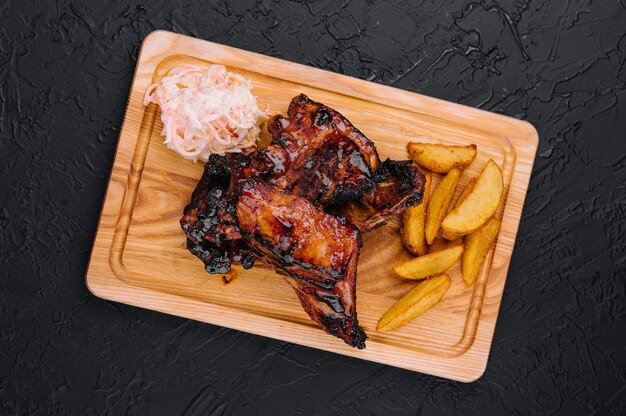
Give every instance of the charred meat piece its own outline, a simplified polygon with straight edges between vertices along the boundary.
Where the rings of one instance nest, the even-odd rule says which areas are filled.
[[[345,204],[328,207],[327,211],[335,215],[345,217],[347,221],[358,227],[362,232],[366,232],[384,224],[393,216],[412,206],[418,205],[422,200],[425,178],[411,161],[395,161],[387,158],[380,166],[376,173],[375,182],[375,188],[364,194],[358,199]]]
[[[344,203],[355,199],[374,188],[373,176],[380,162],[374,144],[338,112],[320,103],[312,101],[305,94],[300,94],[291,101],[286,118],[281,115],[273,116],[268,122],[268,129],[273,137],[271,144],[258,152],[258,158],[266,168],[265,172],[268,182],[284,192],[305,197],[315,204],[324,205]]]
[[[361,241],[361,234],[385,223],[393,215],[421,202],[424,177],[411,162],[387,160],[381,164],[375,145],[338,112],[301,94],[291,101],[287,117],[273,116],[268,123],[268,129],[274,137],[270,145],[248,156],[237,154],[211,156],[180,222],[187,237],[187,248],[204,262],[206,271],[215,274],[228,272],[232,264],[240,263],[249,269],[258,259],[274,266],[278,272],[287,276],[306,312],[329,333],[341,338],[350,345],[363,349],[366,336],[357,321],[355,307],[356,270]]]
[[[191,201],[184,209],[184,214],[180,221],[181,226],[187,237],[186,247],[204,262],[206,271],[210,273],[220,274],[228,272],[232,263],[241,263],[245,269],[253,266],[255,258],[252,252],[242,240],[237,223],[234,195],[230,192],[232,172],[239,172],[247,166],[245,156],[232,157],[212,155],[205,165],[203,174],[198,184],[192,194]]]
[[[291,100],[287,116],[278,115],[271,118],[268,123],[268,129],[273,136],[273,141],[268,147],[259,151],[257,158],[268,182],[284,192],[304,197],[315,204],[329,208],[329,212],[344,216],[362,231],[368,231],[384,224],[394,215],[421,202],[424,182],[424,177],[410,161],[394,161],[389,159],[381,163],[374,144],[338,112],[324,105],[311,100],[303,93]]]
[[[364,349],[365,334],[358,324],[356,313],[356,273],[358,257],[361,245],[361,236],[356,228],[320,210],[305,198],[285,194],[252,178],[243,185],[237,204],[237,215],[241,232],[247,244],[265,261],[271,264],[281,273],[287,275],[304,309],[311,318],[322,326],[325,331],[344,340],[348,345]]]

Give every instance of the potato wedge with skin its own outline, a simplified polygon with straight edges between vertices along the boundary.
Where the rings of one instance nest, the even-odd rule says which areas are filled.
[[[500,220],[493,217],[477,230],[466,236],[465,241],[465,249],[463,253],[462,264],[462,270],[463,278],[467,286],[471,287],[477,279],[482,265],[492,245],[497,238],[501,225]]]
[[[502,173],[499,167],[493,160],[489,160],[477,180],[473,190],[469,194],[461,204],[446,215],[441,224],[442,229],[448,233],[468,234],[476,230],[484,224],[488,219],[494,215],[500,203],[504,188]]]
[[[443,272],[450,268],[460,257],[464,249],[463,245],[460,245],[451,247],[432,253],[421,256],[394,266],[395,273],[404,278],[411,279],[423,279]]]
[[[453,209],[459,206],[465,199],[474,188],[476,182],[476,178],[471,178],[468,182],[459,196],[459,197],[455,203]],[[458,233],[448,232],[442,229],[442,235],[445,239],[453,241],[458,239],[463,235]]]
[[[430,199],[426,214],[425,232],[427,244],[432,244],[439,230],[441,223],[447,212],[454,194],[461,172],[459,168],[453,168],[441,181],[435,189]]]
[[[428,254],[443,250],[452,247],[456,246],[463,245],[463,239],[461,238],[451,241],[444,238],[438,236],[434,241],[428,248]]]
[[[401,237],[406,249],[414,255],[422,255],[427,253],[427,246],[425,234],[425,217],[426,209],[428,205],[430,197],[430,191],[432,179],[430,174],[425,173],[425,182],[422,201],[420,205],[406,209],[402,215],[402,220]]]
[[[464,169],[471,164],[477,155],[476,145],[460,146],[438,144],[414,142],[410,142],[407,147],[411,158],[419,165],[433,172],[442,173],[448,173],[452,168]]]
[[[390,331],[406,324],[425,312],[440,301],[450,286],[451,280],[449,276],[442,274],[426,280],[420,283],[400,299],[382,316],[377,325],[376,330],[380,332]]]

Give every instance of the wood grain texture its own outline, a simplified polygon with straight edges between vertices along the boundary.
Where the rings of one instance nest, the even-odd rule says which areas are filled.
[[[535,129],[528,123],[424,96],[164,31],[157,31],[146,37],[142,46],[87,274],[87,284],[92,293],[104,298],[356,357],[462,381],[471,381],[480,377],[486,365],[496,320],[538,141]],[[146,88],[176,66],[191,64],[205,67],[212,63],[221,63],[251,79],[261,107],[269,106],[271,112],[284,112],[291,98],[301,92],[340,111],[376,144],[382,158],[407,159],[406,142],[417,139],[453,144],[478,144],[478,157],[462,175],[457,194],[491,157],[503,168],[505,192],[499,214],[503,222],[498,240],[475,285],[468,290],[463,282],[459,262],[449,272],[453,285],[438,305],[405,327],[383,334],[375,332],[376,322],[389,307],[416,284],[394,276],[392,268],[395,263],[410,258],[399,237],[397,220],[365,236],[359,264],[357,302],[360,322],[369,336],[366,350],[359,351],[324,333],[305,314],[289,286],[267,266],[258,263],[252,270],[235,269],[236,278],[226,286],[218,276],[207,275],[200,261],[186,250],[178,220],[202,171],[202,165],[186,161],[163,145],[158,110],[155,106],[145,108],[142,103]],[[433,186],[441,177],[434,174]]]

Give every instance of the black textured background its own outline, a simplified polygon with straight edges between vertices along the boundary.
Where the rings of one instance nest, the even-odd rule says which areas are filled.
[[[0,414],[77,415],[304,415],[309,414],[418,415],[457,414],[561,415],[626,414],[626,0],[504,1],[297,1],[95,1],[9,0],[0,2],[0,401]],[[83,279],[141,40],[154,29],[165,29],[525,119],[538,127],[540,144],[486,374],[476,383],[462,384],[100,300],[88,293]]]

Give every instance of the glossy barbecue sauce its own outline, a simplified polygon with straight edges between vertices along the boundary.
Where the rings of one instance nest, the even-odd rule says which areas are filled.
[[[347,202],[372,189],[374,185],[372,179],[378,160],[373,144],[333,110],[302,97],[300,101],[290,107],[289,120],[282,116],[274,116],[268,124],[268,128],[275,138],[269,146],[258,153],[268,167],[268,182],[285,192],[305,197],[317,205],[326,205]]]
[[[257,249],[270,254],[289,272],[291,265],[303,268],[301,273],[303,277],[316,279],[321,282],[327,278],[336,279],[342,278],[346,262],[359,251],[360,243],[360,235],[354,227],[342,223],[339,219],[316,208],[312,203],[301,197],[284,194],[269,186],[256,181],[250,181],[245,185],[237,203],[237,215],[241,232]],[[300,273],[294,269],[293,273]]]

